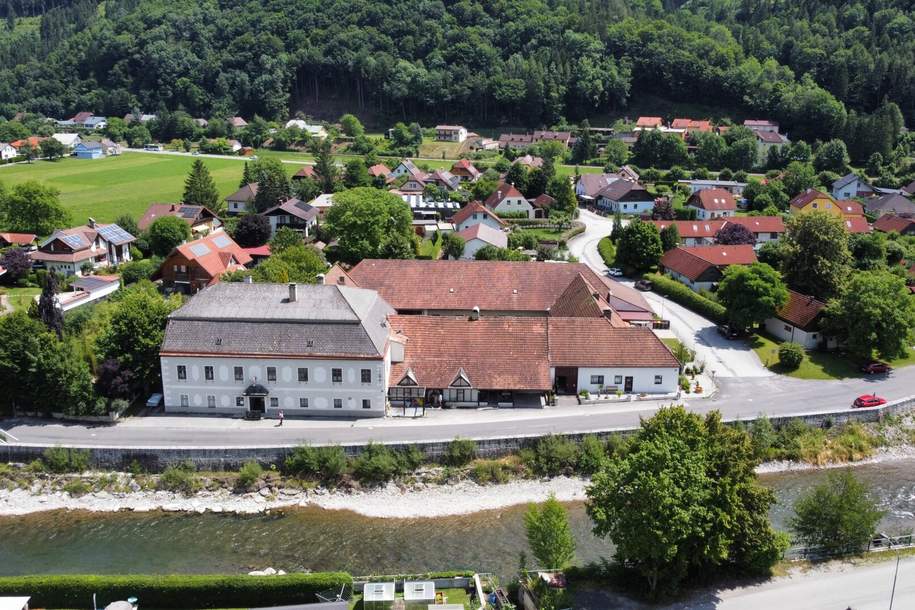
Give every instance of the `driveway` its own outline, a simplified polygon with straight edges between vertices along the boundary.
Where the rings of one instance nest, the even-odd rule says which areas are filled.
[[[753,350],[742,341],[729,341],[718,334],[715,323],[655,293],[645,293],[646,298],[659,317],[671,321],[671,330],[680,341],[696,352],[696,362],[705,362],[707,372],[713,372],[715,377],[768,377],[774,375],[761,362]],[[569,251],[598,273],[604,274],[607,268],[598,251],[598,242],[604,237],[609,236],[613,228],[613,219],[582,209],[579,219],[587,229],[569,241]]]

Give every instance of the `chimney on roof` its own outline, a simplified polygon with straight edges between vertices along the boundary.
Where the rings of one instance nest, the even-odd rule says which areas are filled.
[[[321,273],[316,275],[317,284],[321,285],[325,284],[326,277],[325,274]]]
[[[289,291],[288,302],[296,302],[297,298],[297,284],[293,282],[294,283],[289,283],[288,288]]]
[[[471,309],[470,320],[472,321],[476,321],[480,319],[480,310],[479,306],[474,306],[472,310]]]
[[[96,226],[96,221],[94,218],[90,217],[88,219],[88,227],[93,228],[97,227]]]

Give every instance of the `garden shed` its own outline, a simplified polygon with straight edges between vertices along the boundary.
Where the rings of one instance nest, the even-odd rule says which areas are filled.
[[[435,599],[435,583],[431,581],[404,581],[403,596],[406,610],[425,610],[429,604],[434,603]]]

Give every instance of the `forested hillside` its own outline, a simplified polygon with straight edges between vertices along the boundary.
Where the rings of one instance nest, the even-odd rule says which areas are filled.
[[[671,99],[717,105],[779,120],[793,136],[824,139],[873,128],[867,116],[887,101],[896,102],[909,121],[915,120],[915,42],[912,13],[915,0],[858,0],[837,5],[818,0],[696,0],[680,7],[647,0],[302,0],[14,0],[0,9],[7,12],[0,38],[0,116],[24,109],[59,117],[81,110],[116,116],[133,110],[184,109],[196,116],[230,115],[283,117],[306,101],[311,109],[331,100],[349,110],[407,119],[419,116],[495,125],[503,123],[539,126],[621,110],[647,92]]]

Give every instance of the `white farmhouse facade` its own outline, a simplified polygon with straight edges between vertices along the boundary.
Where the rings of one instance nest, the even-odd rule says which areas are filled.
[[[612,393],[618,390],[626,394],[665,394],[676,393],[678,389],[679,367],[672,366],[648,368],[616,367],[577,367],[577,387],[579,391],[586,390],[591,393],[605,392]],[[551,374],[555,382],[556,369],[552,368]]]
[[[12,146],[8,143],[4,142],[0,142],[0,160],[5,161],[10,160],[14,158],[18,155],[18,151]]]
[[[375,291],[336,285],[320,285],[219,283],[200,292],[170,315],[160,355],[165,411],[172,413],[277,416],[280,411],[291,417],[382,417],[385,413],[390,356],[386,317],[394,311]]]

